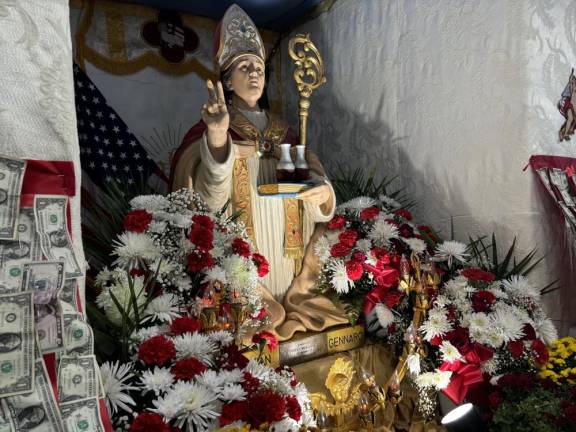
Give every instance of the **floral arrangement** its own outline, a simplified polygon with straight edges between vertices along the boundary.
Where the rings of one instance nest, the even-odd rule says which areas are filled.
[[[565,382],[572,385],[576,384],[576,338],[572,337],[564,337],[553,342],[549,348],[549,360],[542,366],[540,373],[540,377],[544,379],[549,379],[558,384]]]
[[[454,402],[458,404],[468,397],[473,397],[474,390],[483,391],[481,383],[499,375],[517,372],[536,372],[538,367],[548,362],[547,346],[557,338],[555,327],[540,306],[540,292],[534,288],[524,276],[516,275],[498,281],[494,273],[471,266],[454,270],[453,276],[438,288],[437,292],[430,292],[431,305],[427,316],[419,330],[421,336],[428,345],[428,355],[426,359],[417,354],[408,361],[412,377],[421,395],[421,411],[429,413],[434,407],[429,393],[441,390]],[[463,263],[467,258],[464,244],[457,248],[454,241],[448,248],[444,245],[439,245],[434,258],[438,261]]]
[[[245,430],[298,431],[300,427],[314,425],[308,393],[303,384],[297,382],[292,371],[287,368],[273,370],[254,360],[249,360],[240,353],[229,331],[200,332],[200,321],[188,316],[173,319],[170,325],[145,327],[139,330],[130,349],[132,360],[125,363],[107,362],[100,366],[110,411],[117,428],[133,432],[154,431],[174,432],[178,430],[195,431],[234,430]]]
[[[331,296],[345,305],[351,323],[354,324],[362,314],[366,317],[369,331],[376,331],[377,335],[386,337],[391,343],[399,343],[410,321],[412,313],[406,292],[398,288],[402,257],[412,254],[423,255],[438,239],[428,226],[416,226],[412,221],[412,214],[391,197],[382,195],[378,198],[358,197],[339,205],[332,220],[328,223],[326,233],[315,243],[315,250],[322,267],[319,285],[322,292]]]

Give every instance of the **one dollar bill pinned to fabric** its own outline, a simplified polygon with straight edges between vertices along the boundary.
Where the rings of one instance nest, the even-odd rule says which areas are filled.
[[[17,227],[20,205],[20,199],[24,174],[26,166],[26,161],[0,157],[0,239],[5,240],[10,240],[15,238],[17,233]]]

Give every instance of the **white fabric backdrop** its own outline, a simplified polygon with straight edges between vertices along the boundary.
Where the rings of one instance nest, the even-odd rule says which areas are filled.
[[[503,247],[518,236],[520,254],[534,247],[547,257],[531,278],[541,286],[561,276],[564,289],[545,298],[549,311],[564,333],[575,321],[570,313],[575,307],[574,285],[563,245],[563,233],[554,210],[539,191],[532,173],[522,171],[531,154],[559,154],[576,156],[575,143],[558,144],[556,136],[562,120],[555,106],[576,58],[576,3],[565,0],[509,0],[496,2],[492,0],[425,1],[409,0],[338,0],[330,11],[296,29],[284,40],[283,53],[287,52],[287,42],[294,33],[308,33],[319,48],[326,63],[328,83],[313,95],[309,129],[310,144],[328,166],[341,162],[353,168],[360,167],[386,174],[399,175],[399,182],[419,203],[415,213],[418,219],[428,222],[449,237],[451,217],[454,221],[457,240],[466,241],[469,234],[496,234]],[[293,124],[297,124],[297,94],[291,78],[292,64],[284,60],[283,77],[286,114]]]
[[[72,58],[68,0],[0,0],[0,154],[16,158],[51,160],[72,160],[75,166],[76,184],[76,196],[71,200],[72,226],[73,240],[80,263],[84,263],[80,226],[80,173],[78,140],[76,128],[72,71]],[[83,280],[80,280],[82,299],[84,294]]]

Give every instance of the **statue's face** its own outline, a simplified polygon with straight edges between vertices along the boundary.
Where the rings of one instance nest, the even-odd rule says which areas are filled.
[[[261,59],[255,56],[247,56],[241,58],[238,62],[232,65],[233,68],[228,85],[230,90],[246,102],[255,102],[259,100],[263,93],[265,77],[265,67]]]

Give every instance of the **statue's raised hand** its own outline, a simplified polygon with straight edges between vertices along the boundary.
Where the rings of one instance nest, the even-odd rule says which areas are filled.
[[[227,133],[229,125],[229,116],[225,100],[222,84],[218,80],[216,89],[211,80],[207,80],[208,100],[202,107],[202,118],[207,126],[208,142],[211,147],[216,148],[223,147],[227,141]]]

